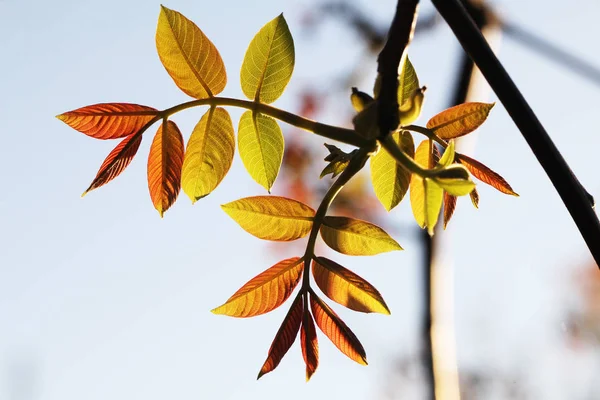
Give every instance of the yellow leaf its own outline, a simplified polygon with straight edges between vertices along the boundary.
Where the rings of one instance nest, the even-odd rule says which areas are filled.
[[[385,149],[381,149],[375,156],[371,157],[370,167],[371,171],[371,178],[374,190],[377,197],[383,206],[389,211],[395,207],[403,198],[407,191],[409,186],[411,173],[400,165],[396,161]],[[411,157],[414,157],[414,145],[412,135],[407,131],[395,132],[392,136],[394,140],[405,153]]]
[[[205,113],[192,132],[187,146],[183,165],[182,180],[183,191],[190,197],[193,203],[211,193],[223,179],[229,170],[233,161],[235,144],[234,132],[230,116],[224,108],[211,108]]]
[[[253,179],[269,191],[276,179],[282,162],[284,150],[284,139],[280,128],[277,122],[272,118],[253,111],[246,111],[242,116],[240,120],[238,134],[238,146],[241,158],[247,170]]]
[[[409,101],[414,94],[419,88],[419,81],[415,69],[407,56],[403,59],[401,71],[399,78],[398,93],[398,103],[401,111],[404,111],[403,106],[405,106]]]
[[[343,254],[350,255],[372,255],[397,250],[402,250],[401,246],[382,229],[375,225],[365,221],[344,217],[325,217],[320,230],[322,238],[329,247]]]
[[[213,313],[226,315],[234,317],[251,317],[263,314],[269,312],[278,307],[289,297],[298,283],[302,274],[304,265],[301,258],[295,257],[281,261],[250,280],[228,299],[226,303],[212,310]]]
[[[218,51],[214,45],[194,23],[178,12],[162,6],[156,33],[156,44],[159,57],[166,70],[180,89],[187,94],[195,98],[200,99],[211,97],[221,92],[225,87],[227,80],[224,63]]]
[[[356,274],[331,260],[323,257],[318,257],[313,260],[312,266],[313,276],[321,291],[332,300],[350,309],[361,312],[370,313],[375,312],[389,315],[390,311],[377,289],[368,282]]]
[[[222,205],[223,210],[245,230],[249,233],[261,239],[277,241],[291,241],[305,236],[311,231],[315,211],[307,205],[292,199],[275,196],[256,196],[241,199]]]
[[[487,118],[495,103],[484,103],[472,102],[458,105],[443,111],[430,119],[427,123],[427,128],[433,130],[436,135],[443,139],[451,139],[466,135],[480,126]]]
[[[251,100],[264,103],[271,103],[281,96],[292,75],[295,59],[293,39],[284,17],[280,14],[260,29],[252,40],[246,52],[242,66],[240,76],[242,89],[245,95]]]
[[[438,219],[443,199],[443,189],[428,179],[424,179],[416,174],[412,174],[410,185],[410,197],[412,210],[416,221],[421,228],[427,228],[431,236]],[[431,142],[425,139],[418,147],[415,153],[415,162],[424,168],[431,169],[434,164],[433,157],[429,147]]]
[[[454,162],[455,154],[455,144],[454,140],[450,140],[447,147],[439,161],[439,164],[445,167],[447,167],[448,166]]]

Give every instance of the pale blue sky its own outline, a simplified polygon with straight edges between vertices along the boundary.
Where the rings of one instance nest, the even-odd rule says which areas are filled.
[[[383,398],[395,356],[415,354],[418,341],[420,247],[409,231],[394,235],[407,251],[368,258],[332,257],[366,278],[380,290],[392,311],[392,316],[364,315],[334,307],[363,342],[370,365],[364,368],[348,360],[321,335],[321,366],[309,384],[305,384],[300,350],[297,342],[276,371],[257,382],[255,378],[288,305],[265,316],[242,320],[212,315],[209,310],[225,301],[240,285],[283,257],[299,255],[299,246],[283,245],[280,253],[242,231],[218,207],[223,203],[264,191],[248,177],[237,155],[230,173],[215,192],[192,207],[184,195],[161,221],[149,200],[145,171],[150,138],[145,138],[134,162],[121,177],[83,199],[79,198],[114,143],[87,138],[54,118],[56,114],[89,104],[114,101],[141,103],[161,109],[190,99],[172,83],[156,55],[154,39],[159,2],[105,0],[101,2],[0,0],[0,94],[0,124],[3,140],[0,149],[0,177],[4,192],[0,203],[0,400],[188,399],[230,399]],[[522,197],[513,199],[480,184],[481,204],[477,212],[463,199],[451,224],[454,261],[458,350],[461,367],[485,365],[493,370],[512,371],[519,366],[528,384],[543,398],[566,399],[575,384],[586,385],[598,366],[549,349],[562,336],[562,309],[575,299],[563,282],[570,280],[570,272],[588,259],[585,246],[562,203],[500,103],[478,135],[476,157],[502,174]],[[283,11],[296,40],[296,68],[287,93],[274,105],[293,111],[299,90],[306,85],[323,87],[331,76],[350,67],[360,53],[353,36],[332,21],[310,37],[301,29],[300,18],[315,0],[257,2],[225,0],[217,2],[173,0],[164,4],[193,19],[217,46],[226,64],[229,80],[224,95],[241,97],[239,69],[247,44],[262,25]],[[582,182],[599,199],[600,187],[595,160],[600,143],[597,120],[600,89],[504,39],[500,57]],[[580,0],[569,4],[536,0],[507,0],[496,4],[508,17],[600,66],[598,1]],[[430,116],[444,107],[455,68],[457,44],[443,25],[414,43],[410,56],[428,93],[424,116]],[[389,22],[395,1],[363,2],[383,24]],[[203,111],[192,109],[174,117],[186,138]],[[408,224],[412,214],[406,201],[390,217]],[[31,390],[31,396],[10,397],[21,379]],[[325,122],[345,124],[336,112],[325,113]],[[374,75],[370,75],[363,86],[368,90]],[[235,122],[242,112],[231,109]],[[345,93],[338,102],[349,104]],[[423,14],[432,8],[424,1]]]

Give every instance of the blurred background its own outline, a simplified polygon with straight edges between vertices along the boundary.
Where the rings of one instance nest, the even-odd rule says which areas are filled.
[[[0,359],[0,400],[126,399],[322,399],[426,399],[429,385],[423,355],[424,272],[423,241],[407,199],[388,215],[374,197],[367,170],[337,199],[333,212],[381,223],[406,251],[365,258],[330,254],[323,246],[320,251],[367,279],[379,289],[391,310],[392,316],[360,314],[332,305],[364,344],[370,366],[355,365],[320,334],[320,367],[307,385],[299,344],[294,344],[276,371],[255,381],[288,304],[266,315],[243,320],[213,315],[209,310],[222,303],[246,281],[281,259],[302,254],[304,241],[275,245],[247,235],[218,206],[241,197],[265,193],[246,173],[237,155],[230,173],[214,193],[192,206],[184,195],[160,220],[149,199],[146,183],[146,159],[151,140],[144,140],[136,158],[118,180],[79,199],[115,143],[95,140],[73,130],[53,117],[60,113],[98,102],[131,102],[163,109],[189,99],[173,84],[156,55],[154,36],[160,3],[106,0],[101,2],[0,0],[0,117],[3,139],[0,146]],[[439,232],[444,296],[439,315],[446,323],[451,357],[455,353],[462,399],[600,399],[600,302],[600,275],[567,211],[503,107],[498,102],[487,121],[464,146],[470,153],[506,178],[520,197],[507,196],[479,183],[480,204],[478,211],[462,198],[446,232]],[[164,4],[193,20],[218,47],[229,73],[225,96],[242,97],[238,72],[248,43],[261,26],[283,11],[296,42],[296,68],[286,94],[274,105],[331,124],[351,126],[350,86],[371,92],[376,70],[376,54],[394,13],[395,1],[233,1],[205,2],[174,0]],[[493,38],[500,58],[587,191],[600,198],[596,154],[600,141],[597,118],[600,88],[592,73],[553,61],[540,43],[533,44],[514,31]],[[598,45],[600,4],[595,0],[549,2],[538,0],[490,1],[486,3],[504,20],[589,63],[600,67]],[[411,60],[428,92],[420,124],[452,103],[462,55],[457,41],[426,0],[420,7],[420,29],[410,49]],[[317,206],[331,179],[317,180],[327,152],[321,138],[283,125],[286,136],[285,164],[273,191]],[[186,137],[204,111],[194,108],[173,117]],[[472,100],[495,101],[493,94],[483,90]],[[242,110],[229,109],[236,126]]]

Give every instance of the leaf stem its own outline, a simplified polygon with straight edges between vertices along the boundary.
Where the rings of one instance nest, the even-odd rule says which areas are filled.
[[[325,124],[313,121],[295,114],[271,106],[263,103],[239,99],[224,97],[211,97],[209,98],[189,101],[161,111],[160,115],[169,116],[183,110],[200,106],[209,105],[213,107],[218,106],[232,106],[257,111],[299,128],[336,141],[359,147],[363,147],[368,145],[369,141],[357,134],[354,130]]]
[[[301,291],[310,290],[310,265],[314,256],[314,252],[317,236],[327,212],[331,204],[337,195],[348,181],[356,175],[364,166],[377,144],[373,141],[370,146],[361,147],[355,154],[350,161],[348,165],[328,190],[322,200],[316,212],[307,245],[305,253],[303,257],[305,263],[303,281]]]
[[[423,169],[394,142],[393,137],[389,135],[379,140],[381,144],[397,162],[401,166],[410,172],[415,173],[422,177],[432,177],[436,174],[431,170]]]
[[[448,143],[444,140],[437,136],[432,130],[425,127],[420,126],[416,125],[408,125],[401,128],[403,129],[423,134],[431,140],[435,141],[436,142],[445,148],[448,146]]]

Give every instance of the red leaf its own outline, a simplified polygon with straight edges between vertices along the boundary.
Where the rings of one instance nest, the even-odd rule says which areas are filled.
[[[456,155],[461,164],[463,164],[471,173],[475,177],[485,183],[495,188],[501,192],[507,194],[518,196],[518,195],[503,177],[486,166],[482,163],[463,154],[457,154]]]
[[[102,103],[84,107],[58,115],[57,118],[64,122],[76,130],[96,139],[115,139],[129,136],[136,133],[143,127],[157,116],[159,111],[154,108],[135,104],[123,103]]]
[[[82,195],[82,197],[89,192],[107,183],[117,177],[131,162],[138,150],[143,136],[134,134],[124,139],[111,151],[102,164],[95,178],[88,188]]]
[[[364,349],[358,339],[345,323],[339,318],[335,312],[312,292],[310,298],[311,307],[315,321],[321,330],[333,343],[340,351],[353,360],[362,365],[367,365],[366,354]]]
[[[479,200],[479,195],[476,189],[474,189],[470,194],[471,201],[475,208],[478,208]]]
[[[301,325],[303,313],[303,305],[302,296],[297,296],[282,323],[270,347],[267,358],[262,367],[258,375],[257,379],[260,379],[263,375],[272,371],[276,368],[295,340]]]
[[[318,342],[314,322],[309,310],[305,310],[302,321],[301,338],[301,345],[303,357],[306,365],[306,381],[309,381],[311,377],[317,369],[319,360]]]
[[[226,303],[212,310],[214,314],[222,314],[235,317],[251,317],[263,314],[271,311],[278,307],[287,300],[297,285],[302,275],[304,264],[300,258],[295,257],[281,261],[250,280],[228,299]]]
[[[181,133],[175,123],[171,121],[167,121],[166,129],[164,123],[161,125],[156,134],[150,149],[148,161],[148,182],[151,199],[155,207],[158,211],[161,217],[170,207],[176,200],[180,190],[180,184],[184,153],[183,138]]]
[[[457,197],[449,194],[450,193],[444,192],[444,197],[443,201],[444,207],[443,213],[444,223],[444,228],[445,230],[450,220],[454,213],[456,206],[457,201]]]

